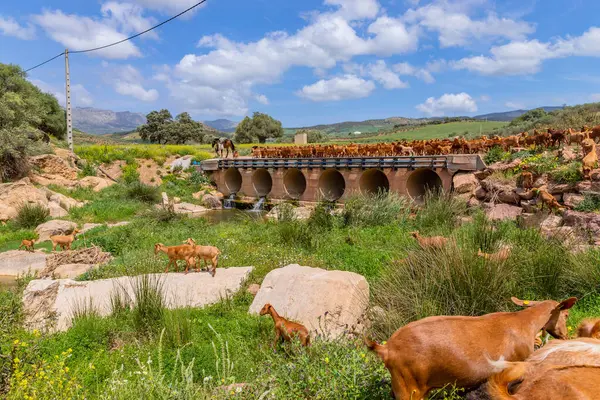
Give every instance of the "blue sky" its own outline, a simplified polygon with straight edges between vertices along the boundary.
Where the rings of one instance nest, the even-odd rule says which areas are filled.
[[[74,54],[70,57],[74,105],[143,112],[167,107],[174,115],[186,110],[199,120],[226,118],[237,120],[254,111],[267,112],[289,127],[396,116],[419,117],[450,115],[469,115],[546,105],[577,104],[600,100],[600,1],[594,0],[351,0],[211,0],[190,15],[174,21],[141,38],[96,53]],[[80,50],[119,40],[147,28],[194,4],[197,0],[151,0],[101,1],[32,0],[0,4],[0,62],[19,64],[26,69],[66,49]],[[31,72],[28,79],[64,102],[64,62],[61,58]]]

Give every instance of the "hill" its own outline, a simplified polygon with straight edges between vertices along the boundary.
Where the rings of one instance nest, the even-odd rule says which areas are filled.
[[[134,130],[140,125],[144,124],[146,120],[145,116],[140,113],[135,113],[127,111],[119,112],[88,107],[77,107],[73,109],[73,124],[76,129],[92,134],[102,134],[118,132],[125,132]]]
[[[516,110],[505,112],[493,113],[475,116],[474,119],[481,120],[496,121],[500,121],[509,122],[532,110],[527,110],[519,109],[521,110]],[[565,107],[553,107],[547,106],[545,107],[539,107],[547,111],[545,112],[550,112],[560,110]]]
[[[223,132],[230,133],[234,132],[238,124],[238,122],[233,121],[225,119],[219,119],[215,120],[209,121],[204,121],[203,123],[208,126],[215,129],[215,130]]]
[[[309,129],[322,131],[326,134],[334,136],[345,136],[351,133],[360,132],[361,134],[377,132],[381,130],[389,130],[399,126],[407,126],[424,124],[440,119],[438,118],[433,118],[429,119],[421,118],[417,119],[400,117],[391,117],[384,119],[376,119],[361,121],[350,121],[331,124],[323,124],[307,127],[289,128],[285,128],[285,134],[293,134],[300,129]]]

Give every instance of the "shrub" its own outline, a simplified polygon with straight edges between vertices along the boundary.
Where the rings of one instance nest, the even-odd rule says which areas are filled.
[[[125,183],[127,184],[131,184],[136,182],[139,181],[140,176],[137,170],[137,163],[133,162],[127,164],[122,168],[123,172],[122,178]]]
[[[494,146],[485,154],[484,159],[485,163],[488,164],[492,164],[502,160],[503,159],[505,154],[504,150],[500,147],[498,146]]]
[[[381,192],[376,194],[355,196],[350,198],[346,203],[342,216],[345,224],[357,226],[377,226],[389,224],[398,221],[399,216],[407,217],[409,208],[404,198],[399,197],[396,193],[391,193]]]
[[[81,168],[80,172],[79,173],[79,178],[81,178],[89,176],[96,176],[97,172],[96,168],[93,164],[89,162],[85,162]]]
[[[164,325],[164,316],[166,311],[163,289],[163,281],[150,275],[142,275],[131,279],[131,283],[135,300],[135,303],[132,312],[132,320],[136,332],[142,336],[149,337],[156,336]]]
[[[33,228],[41,224],[46,221],[49,216],[49,212],[48,208],[40,204],[34,203],[25,203],[19,208],[18,213],[14,221],[15,225],[22,228]]]
[[[196,185],[209,185],[211,184],[210,179],[206,175],[199,171],[195,169],[191,172],[189,179],[188,179],[191,184]]]
[[[594,212],[600,210],[600,196],[592,194],[586,193],[584,196],[584,200],[573,208],[577,211],[586,212]]]
[[[325,202],[318,202],[314,209],[312,211],[310,216],[308,220],[308,224],[314,229],[318,231],[322,231],[331,230],[333,227],[335,222],[335,218],[332,214],[333,205]]]
[[[553,181],[557,183],[575,183],[583,180],[582,167],[582,162],[571,162],[571,163],[564,165],[559,166],[558,168],[550,172],[550,176]]]
[[[2,182],[19,179],[27,174],[31,168],[27,157],[39,154],[50,153],[51,149],[46,145],[40,142],[36,142],[28,138],[29,135],[37,135],[37,132],[29,132],[13,130],[0,129],[0,181]]]
[[[466,213],[467,208],[465,202],[451,195],[452,194],[441,191],[428,191],[424,198],[424,203],[422,207],[417,213],[414,222],[414,227],[422,232],[429,233],[437,233],[441,234],[450,232],[454,228],[457,217]]]
[[[307,249],[312,249],[316,247],[318,234],[305,221],[291,220],[293,221],[281,222],[278,225],[279,235],[283,243],[292,246],[298,246]]]
[[[127,197],[133,200],[138,200],[147,203],[156,203],[160,201],[161,196],[158,188],[148,185],[142,183],[138,181],[133,181],[135,182],[129,184],[126,191]]]

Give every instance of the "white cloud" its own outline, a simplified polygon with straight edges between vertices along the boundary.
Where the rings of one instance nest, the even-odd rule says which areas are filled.
[[[534,74],[540,71],[544,60],[574,56],[583,56],[596,57],[600,56],[600,28],[592,27],[582,35],[577,37],[559,38],[553,43],[547,43],[536,40],[513,42],[506,45],[494,47],[490,50],[491,56],[483,55],[465,58],[451,64],[456,69],[464,69],[484,75],[523,75]]]
[[[416,108],[420,111],[431,116],[442,116],[447,115],[450,113],[469,113],[476,112],[478,108],[474,99],[466,93],[462,92],[457,94],[445,94],[438,98],[430,97],[422,104],[417,105]]]
[[[86,107],[91,106],[94,102],[93,98],[89,91],[81,84],[76,84],[71,86],[71,98],[73,106]],[[66,103],[66,99],[65,88],[59,88],[42,80],[32,79],[30,81],[42,91],[46,93],[49,93],[55,96],[61,106],[65,107]]]
[[[31,40],[35,38],[35,27],[29,24],[26,26],[21,26],[14,18],[10,17],[4,17],[0,16],[0,33],[6,36],[12,36],[24,40]]]
[[[360,19],[371,19],[376,17],[380,8],[379,3],[375,0],[325,0],[324,3],[328,5],[340,6],[338,13],[349,20]]]
[[[388,68],[385,61],[379,60],[376,62],[368,65],[367,70],[368,75],[373,79],[379,83],[386,89],[396,89],[407,88],[409,85],[401,80],[398,75]]]
[[[434,83],[435,79],[431,73],[427,68],[419,68],[415,67],[408,63],[398,63],[393,66],[394,71],[400,75],[407,76],[405,75],[414,76],[423,81],[429,84]]]
[[[479,99],[483,102],[487,102],[491,101],[491,97],[488,95],[481,95]]]
[[[300,96],[316,102],[331,101],[337,101],[341,100],[363,98],[369,96],[375,88],[375,84],[371,81],[365,80],[355,75],[345,75],[340,77],[336,77],[328,80],[321,80],[311,85],[305,86],[296,93]]]
[[[159,96],[157,89],[147,89],[143,87],[144,79],[141,73],[131,65],[112,65],[103,61],[102,65],[107,71],[105,79],[108,84],[112,85],[115,91],[121,95],[130,96],[145,102],[152,102],[157,100]]]
[[[129,3],[120,3],[112,1],[102,4],[101,11],[104,17],[114,22],[122,33],[135,34],[147,30],[157,23],[153,17],[142,17],[143,10],[141,6]],[[140,37],[146,39],[150,38],[155,39],[159,38],[156,31],[151,31]]]
[[[524,109],[527,107],[522,103],[509,101],[504,104],[506,108],[510,109],[511,110],[519,110]]]
[[[266,96],[262,94],[259,94],[255,96],[256,101],[264,105],[268,105],[269,104],[269,100],[268,100],[267,96]]]
[[[168,14],[175,14],[180,12],[190,7],[199,2],[199,0],[130,0],[143,6],[147,8],[159,11]],[[195,9],[195,11],[205,6],[201,5]],[[186,18],[186,15],[182,16]]]
[[[131,6],[126,6],[115,3],[106,3],[102,10],[105,17],[99,20],[73,14],[65,14],[59,10],[52,11],[46,10],[41,14],[33,16],[33,20],[44,29],[51,38],[71,50],[84,50],[109,44],[127,38],[128,34],[144,26],[148,26],[152,21],[141,16],[142,9]],[[121,59],[140,56],[141,52],[130,40],[115,46],[89,53],[90,55],[101,56],[106,58]]]
[[[500,18],[493,14],[488,15],[486,19],[480,20],[474,20],[452,2],[440,2],[407,11],[403,19],[410,23],[416,24],[438,34],[441,47],[464,46],[475,40],[504,38],[514,40],[522,40],[535,31],[535,27],[525,21],[517,21],[506,18]]]

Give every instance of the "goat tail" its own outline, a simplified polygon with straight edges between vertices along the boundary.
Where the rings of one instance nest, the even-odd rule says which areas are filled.
[[[233,151],[237,150],[235,149],[235,145],[233,141],[234,140],[230,140],[231,147],[232,151]]]
[[[386,362],[388,354],[388,350],[386,345],[382,345],[370,339],[365,335],[363,337],[363,341],[369,350],[373,351],[381,358],[384,363]]]
[[[491,398],[501,400],[507,400],[514,399],[514,397],[510,392],[510,387],[512,383],[517,383],[523,380],[524,375],[527,372],[528,364],[524,362],[515,362],[511,363],[505,363],[508,367],[501,372],[496,374],[489,378],[487,385],[488,393]]]

